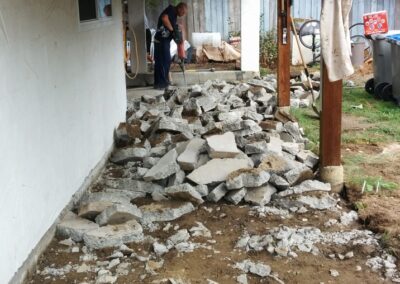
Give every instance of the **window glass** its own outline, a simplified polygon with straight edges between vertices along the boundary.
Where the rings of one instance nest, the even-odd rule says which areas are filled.
[[[100,18],[109,17],[113,16],[112,15],[112,0],[98,0],[98,5],[99,13],[98,13]]]
[[[81,22],[84,21],[94,20],[97,19],[96,8],[96,0],[78,0],[79,4],[79,17]]]

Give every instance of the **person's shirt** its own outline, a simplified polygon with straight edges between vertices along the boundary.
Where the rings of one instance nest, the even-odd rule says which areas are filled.
[[[177,14],[175,6],[169,5],[161,14],[158,20],[157,29],[157,31],[155,37],[156,40],[171,40],[173,39],[172,32],[169,31],[164,25],[162,21],[162,16],[167,15],[170,22],[173,28],[176,24],[177,20]]]

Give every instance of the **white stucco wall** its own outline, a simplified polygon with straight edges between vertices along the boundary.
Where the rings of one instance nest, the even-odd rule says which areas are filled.
[[[113,131],[118,122],[124,120],[126,105],[125,80],[123,70],[123,54],[121,16],[121,1],[113,1],[113,19],[101,25],[81,27],[78,22],[77,0],[0,0],[0,202],[0,283],[7,283],[83,182],[85,178],[112,145]]]
[[[260,1],[250,0],[241,0],[241,71],[248,71],[259,72],[259,42],[260,20]]]

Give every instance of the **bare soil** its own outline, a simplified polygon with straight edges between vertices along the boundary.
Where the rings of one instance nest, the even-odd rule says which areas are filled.
[[[360,219],[365,227],[377,233],[383,234],[383,244],[394,254],[400,258],[400,217],[400,195],[399,188],[390,190],[382,190],[377,193],[362,194],[362,185],[358,184],[347,184],[346,195],[349,201],[357,207]],[[371,157],[368,161],[359,165],[367,175],[374,176],[381,176],[384,181],[394,182],[400,185],[400,144],[394,143],[393,144],[383,145],[370,144],[364,145],[344,145],[345,151],[356,153],[363,153]]]
[[[202,205],[198,210],[170,223],[174,226],[188,229],[195,225],[196,221],[202,222],[212,233],[213,239],[217,242],[212,244],[212,250],[204,249],[198,249],[191,253],[178,254],[174,249],[163,256],[164,264],[162,268],[157,271],[158,275],[141,278],[145,273],[145,264],[135,259],[128,257],[124,261],[132,264],[132,272],[127,276],[120,276],[117,283],[154,283],[153,281],[171,277],[175,279],[181,279],[187,283],[207,283],[207,278],[222,284],[236,283],[235,277],[242,273],[233,267],[236,262],[246,259],[254,261],[261,261],[271,266],[273,271],[280,279],[286,283],[385,283],[380,276],[365,266],[366,259],[375,253],[373,248],[365,247],[327,246],[319,246],[322,253],[317,256],[307,253],[300,253],[296,259],[275,257],[265,251],[259,252],[248,252],[233,248],[244,230],[252,234],[259,234],[266,233],[268,229],[282,225],[291,226],[309,226],[318,227],[322,230],[337,230],[337,228],[324,228],[323,224],[331,218],[338,218],[340,213],[329,211],[318,211],[295,215],[289,219],[283,219],[277,216],[258,217],[249,215],[249,206],[234,206],[223,203]],[[48,266],[62,267],[68,264],[81,264],[78,257],[83,253],[69,253],[64,246],[55,238],[38,262],[39,271]],[[31,276],[26,283],[78,283],[96,280],[96,273],[80,273],[71,272],[63,278],[48,277],[37,274]],[[130,248],[140,255],[146,255],[153,250],[150,244],[129,244]],[[356,257],[345,260],[332,259],[327,256],[332,253],[345,253],[352,249]],[[168,233],[160,230],[153,233],[147,232],[145,233],[164,241],[175,232],[171,229]],[[262,278],[248,274],[249,283],[277,283],[270,278]],[[96,251],[99,261],[105,261],[112,253],[111,249]],[[337,278],[333,278],[329,273],[329,269],[337,269],[341,275]],[[192,241],[202,243],[207,243],[207,238],[197,237]],[[356,224],[346,229],[361,228],[361,225]],[[362,267],[362,271],[355,271],[358,265]],[[146,200],[140,200],[139,204],[145,204]],[[342,202],[341,206],[345,207],[348,205]],[[204,209],[213,209],[211,213]]]

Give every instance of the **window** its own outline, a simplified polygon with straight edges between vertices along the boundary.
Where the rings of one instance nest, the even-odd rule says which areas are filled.
[[[97,20],[110,17],[112,16],[112,0],[78,0],[79,12],[79,16],[80,22],[83,22]]]

